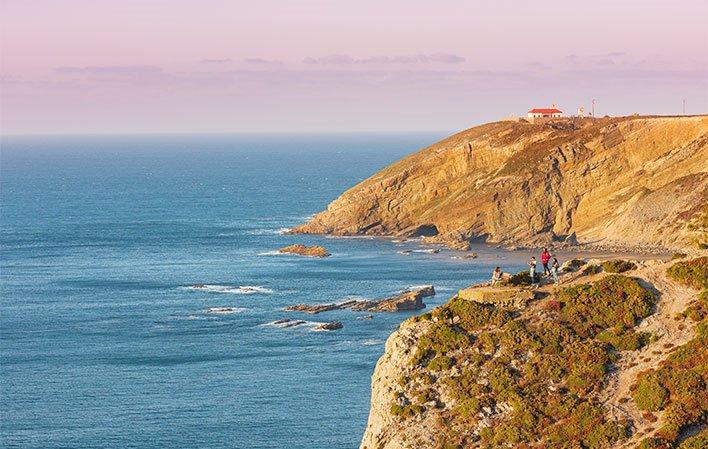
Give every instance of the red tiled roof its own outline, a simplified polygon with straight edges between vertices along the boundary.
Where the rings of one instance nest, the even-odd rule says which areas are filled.
[[[532,113],[551,114],[558,113],[562,113],[562,111],[554,108],[547,108],[549,109],[541,108],[534,108],[527,112]]]

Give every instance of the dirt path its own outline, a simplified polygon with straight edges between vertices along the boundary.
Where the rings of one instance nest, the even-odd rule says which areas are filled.
[[[675,317],[686,309],[689,303],[697,297],[696,291],[675,282],[666,276],[666,269],[672,264],[658,260],[634,261],[639,265],[638,269],[625,273],[630,276],[640,278],[643,285],[654,291],[658,298],[655,313],[643,320],[637,327],[637,331],[649,332],[659,338],[640,350],[622,352],[621,357],[608,377],[606,385],[598,398],[616,419],[629,419],[632,423],[632,436],[613,449],[622,449],[633,448],[642,440],[661,427],[661,420],[653,423],[642,416],[643,412],[636,407],[631,399],[630,387],[635,381],[638,373],[650,369],[657,368],[660,362],[666,358],[673,348],[685,344],[695,336],[695,324],[689,320],[683,319],[677,321]],[[579,272],[561,275],[561,288],[583,283],[593,282],[607,275],[603,273],[589,276],[582,276]],[[557,288],[553,284],[540,286],[539,291],[551,293]],[[534,307],[542,307],[538,302]]]
[[[646,287],[652,288],[658,296],[656,312],[641,322],[637,327],[638,331],[649,332],[658,337],[656,341],[637,351],[623,351],[614,371],[610,375],[607,384],[599,398],[616,418],[628,418],[633,424],[633,436],[616,447],[617,449],[634,447],[644,438],[653,434],[661,425],[660,420],[653,423],[642,416],[643,412],[639,410],[631,399],[630,387],[635,381],[638,373],[650,369],[657,368],[660,362],[666,358],[673,348],[685,344],[694,337],[694,324],[683,319],[677,321],[674,317],[686,309],[689,303],[696,298],[696,291],[678,284],[666,276],[666,268],[671,264],[655,261],[643,262],[639,269],[628,274],[641,278],[646,283]]]

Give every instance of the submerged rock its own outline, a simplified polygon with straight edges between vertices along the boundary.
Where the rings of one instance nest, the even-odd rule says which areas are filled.
[[[327,257],[331,255],[324,247],[315,245],[316,246],[308,246],[301,244],[294,244],[282,248],[277,251],[283,253],[292,254],[309,257]]]
[[[314,330],[335,330],[343,328],[343,324],[339,321],[333,321],[333,322],[319,324],[319,325],[315,326]]]
[[[433,285],[427,285],[411,290],[407,290],[397,295],[379,300],[351,300],[339,303],[317,304],[312,305],[304,304],[299,304],[286,307],[285,310],[290,311],[299,311],[314,314],[333,310],[348,309],[356,311],[387,312],[392,312],[412,310],[417,310],[425,308],[422,298],[435,295],[435,291]]]
[[[285,328],[293,327],[302,325],[306,323],[305,321],[301,320],[284,319],[280,319],[273,322],[271,324],[278,327]]]

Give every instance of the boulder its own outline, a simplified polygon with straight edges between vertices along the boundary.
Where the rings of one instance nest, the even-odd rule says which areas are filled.
[[[343,328],[343,324],[339,321],[333,321],[333,322],[319,324],[319,325],[315,326],[314,330],[335,330]]]
[[[309,257],[327,257],[331,255],[324,247],[320,246],[308,246],[301,244],[294,244],[282,248],[277,251],[283,253],[292,254]]]
[[[520,288],[490,287],[472,287],[458,291],[458,296],[464,299],[477,302],[483,304],[489,304],[501,307],[510,307],[521,308],[525,307],[526,303],[534,298],[534,293],[529,290]]]

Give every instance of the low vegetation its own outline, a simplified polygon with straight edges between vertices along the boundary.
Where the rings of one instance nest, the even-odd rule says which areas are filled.
[[[585,266],[581,272],[581,274],[586,275],[591,275],[599,273],[602,271],[602,267],[598,265],[590,264],[589,264]]]
[[[405,418],[417,415],[410,405],[417,405],[423,410],[430,400],[440,404],[439,428],[436,434],[441,447],[461,447],[473,443],[486,447],[555,447],[596,449],[605,448],[628,436],[627,422],[610,418],[606,409],[594,399],[602,387],[609,368],[617,359],[617,351],[640,348],[651,338],[648,334],[636,332],[633,325],[652,312],[655,297],[634,279],[619,275],[610,275],[594,283],[560,290],[542,311],[546,315],[540,319],[457,298],[419,318],[430,322],[427,332],[419,339],[410,364],[415,374],[401,383],[401,390],[394,399],[394,413]]]
[[[639,409],[655,412],[663,412],[663,423],[656,436],[646,444],[658,444],[650,447],[671,447],[683,430],[691,426],[703,423],[708,415],[708,365],[708,323],[705,321],[697,326],[698,335],[688,343],[675,349],[666,360],[662,362],[658,368],[641,373],[632,388],[632,398]]]
[[[604,331],[603,338],[607,343],[618,342],[627,339],[641,341],[643,337],[636,335],[632,329],[640,319],[649,316],[652,312],[655,299],[651,293],[640,285],[635,279],[619,275],[610,275],[592,284],[585,284],[563,289],[556,295],[560,305],[560,319],[565,322],[579,335],[587,338],[594,337]]]
[[[708,289],[708,257],[701,257],[692,260],[677,262],[667,269],[667,273],[671,278],[685,285],[698,289]]]
[[[628,271],[633,270],[637,268],[636,264],[630,261],[616,259],[614,260],[609,260],[602,263],[602,267],[605,272],[610,273],[622,273]]]

